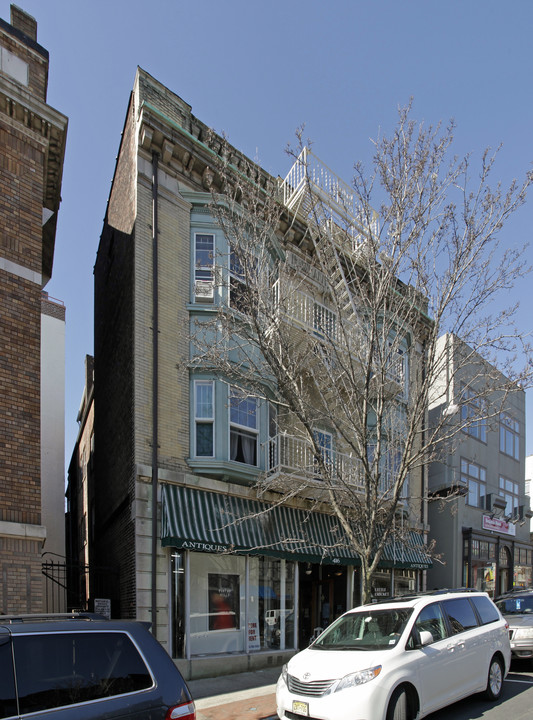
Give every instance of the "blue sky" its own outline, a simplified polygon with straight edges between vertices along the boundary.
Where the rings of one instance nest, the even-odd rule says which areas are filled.
[[[305,123],[305,135],[313,140],[316,155],[341,177],[350,182],[354,161],[370,162],[371,138],[395,125],[397,108],[414,98],[414,117],[432,124],[454,118],[457,124],[455,151],[460,154],[471,152],[477,160],[485,147],[503,144],[495,174],[504,184],[521,177],[531,168],[533,116],[532,71],[533,3],[528,0],[372,0],[270,0],[264,3],[251,0],[19,0],[15,2],[38,21],[38,42],[50,52],[48,102],[70,118],[53,276],[46,290],[65,303],[67,310],[66,361],[66,462],[70,457],[77,433],[76,417],[83,391],[85,354],[93,352],[93,267],[126,110],[138,64],[190,104],[194,114],[275,175],[285,175],[291,165],[284,148],[294,140],[295,129]],[[530,241],[533,209],[533,196],[503,231],[508,245]],[[519,320],[524,332],[532,329],[530,282],[525,281],[514,291],[521,302]],[[530,391],[526,453],[533,454],[533,396]],[[0,17],[9,22],[9,1],[0,0]]]

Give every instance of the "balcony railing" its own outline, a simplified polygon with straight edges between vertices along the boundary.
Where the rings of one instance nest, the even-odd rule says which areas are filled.
[[[268,444],[267,471],[267,476],[276,477],[283,475],[309,480],[321,481],[318,465],[311,443],[295,436],[284,434],[280,434],[270,439]],[[333,481],[337,480],[344,485],[350,486],[358,492],[364,493],[365,489],[364,473],[361,461],[348,455],[336,452],[329,448],[324,448],[323,457]],[[381,473],[379,487],[379,493],[386,493],[391,487],[394,479],[391,473],[386,471]]]
[[[378,234],[378,214],[371,208],[364,214],[358,203],[353,189],[321,162],[306,146],[300,154],[282,184],[283,200],[286,207],[300,213],[307,219],[315,219],[318,207],[320,220],[331,220],[334,224],[347,227],[353,237],[353,249],[371,233]],[[364,224],[359,218],[365,218]]]

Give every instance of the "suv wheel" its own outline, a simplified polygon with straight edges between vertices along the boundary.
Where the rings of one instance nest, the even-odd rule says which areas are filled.
[[[494,656],[491,661],[489,668],[488,678],[486,691],[486,695],[489,700],[494,701],[498,699],[501,695],[503,687],[503,669],[501,660],[498,657]]]

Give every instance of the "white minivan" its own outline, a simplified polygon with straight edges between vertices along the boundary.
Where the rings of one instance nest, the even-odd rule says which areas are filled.
[[[458,591],[439,591],[413,596],[407,596],[350,610],[335,621],[306,649],[294,656],[283,668],[277,686],[277,710],[280,720],[378,720],[416,720],[469,695],[483,690],[491,701],[500,698],[504,679],[509,669],[511,656],[508,625],[486,593],[462,590]]]

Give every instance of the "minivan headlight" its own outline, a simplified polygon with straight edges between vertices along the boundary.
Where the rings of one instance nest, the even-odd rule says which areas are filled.
[[[381,665],[362,670],[345,676],[339,681],[337,685],[333,685],[330,692],[335,692],[367,683],[375,678],[380,674],[382,667]]]
[[[288,666],[289,665],[285,664],[282,667],[281,672],[281,676],[286,685],[288,686]]]

